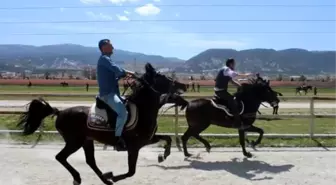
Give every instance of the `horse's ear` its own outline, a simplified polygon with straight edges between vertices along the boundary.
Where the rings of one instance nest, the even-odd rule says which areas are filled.
[[[145,68],[146,73],[152,75],[156,73],[155,69],[154,68],[150,63],[146,63]]]

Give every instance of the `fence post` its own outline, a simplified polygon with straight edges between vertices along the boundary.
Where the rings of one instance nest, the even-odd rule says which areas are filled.
[[[313,96],[310,100],[310,113],[311,117],[310,120],[311,118],[310,123],[310,138],[313,138],[314,136],[315,119],[314,103],[314,98]]]
[[[178,133],[179,133],[178,130],[179,132],[178,125],[178,116],[179,118],[178,111],[178,106],[175,106],[175,139],[176,145],[179,151],[182,151],[180,143],[180,141]]]

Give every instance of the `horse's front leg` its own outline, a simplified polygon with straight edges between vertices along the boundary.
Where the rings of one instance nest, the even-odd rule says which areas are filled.
[[[246,151],[245,142],[245,131],[243,130],[238,130],[239,136],[239,141],[242,148],[242,149],[244,156],[248,157],[248,158],[252,157],[252,154],[251,153]]]
[[[127,173],[115,176],[111,172],[104,174],[104,177],[107,178],[112,179],[113,182],[116,182],[133,176],[136,172],[136,168],[139,152],[139,147],[130,146],[129,148],[128,146],[128,165],[129,169]]]
[[[172,140],[170,136],[164,136],[154,135],[152,139],[150,140],[148,144],[153,144],[157,143],[161,140],[162,140],[166,141],[166,144],[164,146],[164,154],[159,154],[158,158],[158,162],[160,163],[164,161],[171,153],[171,146]]]
[[[259,133],[259,136],[257,140],[255,141],[251,140],[253,141],[250,142],[249,143],[253,149],[256,145],[260,144],[263,137],[264,131],[260,128],[256,127],[252,125],[252,126],[244,130],[246,132],[250,132]]]

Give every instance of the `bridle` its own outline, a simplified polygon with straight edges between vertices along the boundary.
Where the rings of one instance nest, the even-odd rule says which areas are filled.
[[[133,78],[134,79],[144,84],[150,89],[157,94],[162,94],[161,92],[154,88],[157,82],[156,81],[154,77],[154,83],[152,84],[148,83],[148,82],[144,77],[144,76],[139,77],[136,75],[134,75]],[[176,84],[176,80],[174,80],[168,77],[164,76],[164,77],[169,79],[170,80],[168,93],[174,93],[173,90]],[[124,90],[122,94],[123,96],[128,89],[130,86],[131,88],[134,87],[136,85],[136,81],[134,81],[130,83],[128,80],[129,79],[131,79],[131,77],[126,77],[127,86]],[[158,73],[154,75],[156,76],[159,75],[162,75]]]

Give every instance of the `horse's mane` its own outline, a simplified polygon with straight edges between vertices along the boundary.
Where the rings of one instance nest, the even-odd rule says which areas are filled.
[[[130,84],[129,82],[129,85],[131,92],[128,94],[126,99],[129,100],[134,100],[138,95],[144,87],[145,86],[142,81],[138,79],[134,79]],[[141,76],[140,79],[143,79],[143,76]]]
[[[242,94],[243,93],[247,93],[252,92],[250,91],[261,83],[266,83],[266,81],[261,78],[256,78],[258,79],[249,79],[249,83],[242,83],[240,87],[237,88],[237,92],[234,93],[235,96],[238,96]]]
[[[129,83],[127,82],[131,90],[131,92],[127,95],[127,99],[131,100],[136,98],[141,91],[146,88],[147,85],[149,85],[147,81],[145,79],[147,74],[145,73],[140,77],[136,79],[133,79],[131,83]],[[170,80],[174,81],[174,79],[166,76],[166,78],[170,79]],[[158,72],[155,74],[161,75],[160,72]]]

